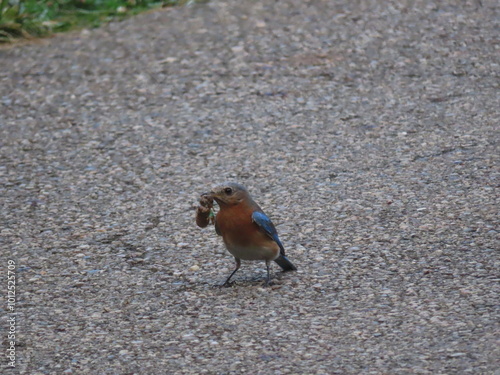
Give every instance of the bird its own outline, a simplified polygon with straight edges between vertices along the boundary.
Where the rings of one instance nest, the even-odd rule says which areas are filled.
[[[236,266],[222,286],[231,286],[230,280],[241,266],[241,260],[262,260],[266,262],[267,273],[266,286],[270,285],[270,262],[274,261],[282,268],[284,272],[297,270],[296,266],[286,257],[284,247],[272,222],[250,195],[247,189],[241,184],[230,182],[216,186],[208,193],[201,194],[200,205],[206,206],[200,208],[207,218],[205,226],[208,225],[207,201],[215,200],[219,207],[214,222],[216,233],[221,236],[228,251],[234,256]]]

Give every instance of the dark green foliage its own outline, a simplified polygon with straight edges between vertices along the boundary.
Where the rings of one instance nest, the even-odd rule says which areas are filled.
[[[0,42],[7,42],[17,38],[41,37],[52,33],[87,27],[96,27],[105,22],[116,19],[120,19],[152,8],[170,6],[187,2],[180,0],[53,0],[0,0]]]

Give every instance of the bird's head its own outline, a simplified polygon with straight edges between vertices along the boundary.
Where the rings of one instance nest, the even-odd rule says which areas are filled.
[[[230,182],[219,185],[215,187],[211,190],[210,195],[220,206],[229,205],[235,205],[249,198],[249,194],[245,187],[239,184]]]

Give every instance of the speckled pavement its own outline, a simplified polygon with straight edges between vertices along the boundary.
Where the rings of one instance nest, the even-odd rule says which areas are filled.
[[[219,1],[152,12],[94,30],[65,34],[46,40],[0,49],[0,160],[2,319],[2,354],[8,346],[7,331],[6,277],[8,260],[16,263],[16,367],[11,369],[3,356],[4,374],[500,374],[499,257],[499,107],[499,4],[494,1]],[[300,270],[283,274],[273,266],[274,286],[264,289],[265,262],[244,262],[231,288],[219,288],[234,264],[212,227],[201,230],[193,221],[198,195],[224,180],[243,183],[276,225],[287,254]]]

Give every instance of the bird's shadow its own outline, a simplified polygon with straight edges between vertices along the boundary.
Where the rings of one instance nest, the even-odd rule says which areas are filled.
[[[268,284],[267,282],[267,278],[262,276],[244,277],[236,278],[230,282],[226,284],[227,283],[222,283],[213,285],[214,288],[221,288],[244,287],[274,287],[282,285],[282,277],[285,272],[279,272],[274,274]]]

